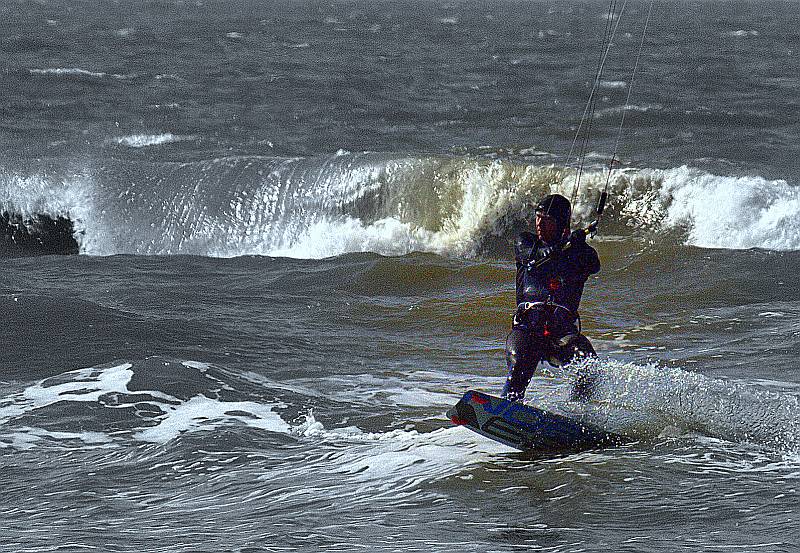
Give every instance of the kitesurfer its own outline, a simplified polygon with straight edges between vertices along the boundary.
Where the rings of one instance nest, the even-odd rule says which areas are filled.
[[[515,244],[517,309],[505,349],[508,373],[502,396],[512,401],[521,401],[538,364],[542,359],[554,366],[560,366],[569,362],[578,355],[595,357],[596,353],[588,339],[579,332],[577,312],[585,283],[589,276],[601,270],[597,251],[586,243],[586,232],[582,228],[570,233],[571,205],[568,199],[558,194],[552,194],[543,198],[535,207],[535,233],[523,232],[517,237]]]

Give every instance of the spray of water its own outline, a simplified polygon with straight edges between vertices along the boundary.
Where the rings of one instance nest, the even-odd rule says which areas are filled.
[[[590,360],[580,364],[555,371],[565,380],[573,384],[579,381],[591,383],[591,392],[586,401],[561,402],[562,409],[575,415],[583,415],[610,431],[636,439],[652,437],[666,432],[695,433],[735,443],[751,443],[786,452],[797,452],[800,448],[800,402],[796,396],[762,389],[750,384],[714,379],[678,368],[668,368],[654,364],[640,365],[609,360]]]

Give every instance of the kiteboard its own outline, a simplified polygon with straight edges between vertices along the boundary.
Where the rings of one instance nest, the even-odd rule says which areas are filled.
[[[525,452],[562,452],[592,449],[621,444],[626,441],[623,437],[606,431],[597,426],[580,420],[576,420],[531,406],[475,391],[468,391],[456,405],[448,411],[447,415],[454,424],[465,427],[486,437]]]

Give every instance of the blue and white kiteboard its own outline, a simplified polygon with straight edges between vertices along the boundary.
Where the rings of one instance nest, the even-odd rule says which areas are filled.
[[[523,451],[552,452],[585,450],[620,444],[626,441],[623,437],[607,432],[598,426],[539,409],[535,407],[511,401],[476,391],[468,391],[458,403],[446,413],[454,424],[466,427],[482,435],[504,444]]]

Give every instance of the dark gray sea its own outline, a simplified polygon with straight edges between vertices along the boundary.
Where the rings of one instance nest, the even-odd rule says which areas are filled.
[[[509,552],[796,552],[800,537],[800,6],[797,1],[656,1],[644,36],[649,3],[592,1],[4,0],[0,4],[0,474],[0,550],[10,552]],[[541,370],[525,400],[553,411],[578,414],[633,441],[623,446],[561,455],[524,455],[451,424],[444,412],[469,388],[499,394],[505,377],[503,347],[514,307],[513,237],[526,226],[532,202],[547,192],[573,193],[578,165],[572,146],[593,85],[608,26],[616,30],[602,76],[572,224],[588,225],[606,181],[611,197],[593,244],[604,268],[588,282],[582,306],[583,329],[600,354],[598,392],[588,404],[567,401],[579,367]],[[618,167],[606,169],[618,142]]]

